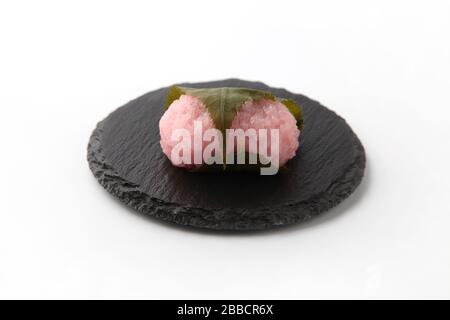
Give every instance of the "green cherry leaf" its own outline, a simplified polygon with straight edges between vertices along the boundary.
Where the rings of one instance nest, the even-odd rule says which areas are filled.
[[[172,86],[168,92],[165,105],[166,109],[183,94],[194,96],[204,103],[215,125],[215,127],[224,133],[226,129],[230,128],[233,120],[240,109],[245,102],[252,100],[268,99],[273,101],[277,100],[284,104],[295,118],[298,126],[301,129],[303,125],[303,121],[301,109],[293,100],[287,99],[278,99],[269,92],[260,90],[244,88],[233,88],[229,87],[200,89],[175,86]]]

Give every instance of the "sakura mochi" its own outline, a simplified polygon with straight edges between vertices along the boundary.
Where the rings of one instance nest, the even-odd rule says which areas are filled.
[[[193,83],[157,89],[132,100],[111,113],[97,125],[90,138],[87,150],[87,159],[94,176],[105,189],[120,201],[141,214],[179,225],[216,230],[246,231],[276,228],[306,221],[324,213],[348,197],[358,186],[363,178],[366,158],[363,145],[345,119],[315,100],[301,94],[269,86],[263,83],[236,79],[227,79],[211,82]],[[308,126],[303,131],[302,111]]]
[[[301,109],[293,100],[282,99],[274,97],[271,93],[259,90],[240,88],[226,88],[198,89],[178,87],[172,87],[169,91],[166,103],[166,110],[159,122],[161,149],[174,166],[201,171],[206,168],[212,166],[217,170],[226,170],[231,167],[254,168],[256,164],[261,170],[261,174],[274,174],[291,159],[295,157],[299,144],[300,131],[303,124]]]

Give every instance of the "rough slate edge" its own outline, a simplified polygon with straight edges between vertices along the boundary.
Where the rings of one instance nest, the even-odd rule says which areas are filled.
[[[219,230],[262,230],[306,221],[336,206],[350,195],[358,186],[363,178],[366,160],[364,148],[356,135],[352,132],[353,142],[358,152],[354,162],[344,174],[323,192],[310,199],[277,207],[276,213],[273,208],[266,207],[247,209],[225,208],[218,210],[210,210],[185,206],[174,203],[169,203],[153,197],[142,191],[138,185],[123,179],[107,161],[102,149],[102,143],[103,120],[97,126],[90,138],[87,157],[91,171],[99,182],[107,191],[115,196],[122,202],[140,213],[166,221],[186,226]],[[318,102],[313,100],[321,107],[327,109]]]

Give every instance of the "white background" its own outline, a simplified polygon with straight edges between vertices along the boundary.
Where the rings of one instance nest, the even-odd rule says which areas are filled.
[[[0,170],[0,298],[359,298],[450,298],[450,3],[446,1],[227,1],[0,1]],[[368,166],[365,179],[357,192],[337,208],[309,223],[269,232],[246,234],[222,234],[186,230],[137,215],[113,199],[93,178],[86,161],[86,145],[96,123],[117,107],[148,91],[177,82],[218,80],[229,77],[257,80],[317,99],[347,119],[366,147]]]

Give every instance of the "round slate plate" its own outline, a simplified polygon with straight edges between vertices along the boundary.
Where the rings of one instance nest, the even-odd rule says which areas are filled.
[[[262,176],[257,174],[237,172],[193,173],[172,166],[161,150],[158,122],[163,113],[163,106],[168,87],[145,94],[119,108],[98,124],[91,137],[88,147],[88,162],[93,173],[103,187],[123,202],[141,213],[182,225],[223,230],[254,230],[286,225],[307,220],[335,206],[351,194],[359,184],[363,176],[365,164],[365,153],[360,141],[343,119],[317,102],[302,95],[291,93],[283,89],[273,88],[259,82],[251,82],[235,79],[201,83],[186,83],[181,85],[195,87],[244,87],[267,90],[280,97],[293,99],[303,107],[305,126],[300,138],[300,147],[295,158],[289,161],[286,167],[275,176]]]

